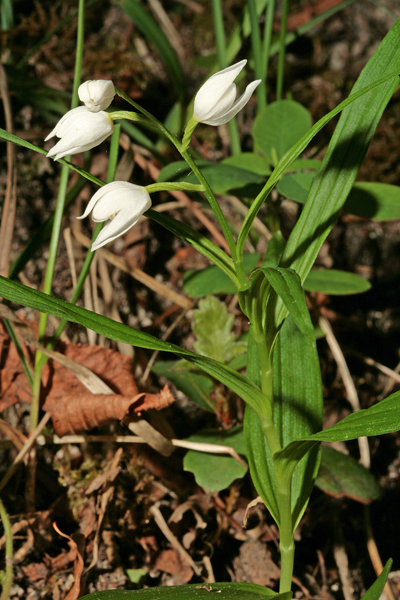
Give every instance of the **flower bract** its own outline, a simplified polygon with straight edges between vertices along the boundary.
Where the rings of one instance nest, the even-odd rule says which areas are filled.
[[[61,138],[47,154],[48,157],[52,157],[56,160],[70,154],[74,154],[89,150],[103,142],[113,131],[114,127],[113,122],[109,114],[103,111],[94,113],[84,106],[80,106],[67,112],[60,120],[50,134],[46,137],[45,141],[55,136]]]
[[[78,89],[78,94],[79,98],[91,112],[97,112],[102,111],[108,108],[113,100],[116,93],[114,85],[111,80],[88,80],[80,85]]]
[[[142,214],[151,207],[151,199],[146,189],[142,187],[128,182],[120,181],[116,181],[105,185],[96,192],[89,202],[84,214],[77,218],[82,219],[92,213],[92,220],[96,222],[102,222],[106,221],[105,225],[92,245],[92,251],[97,249],[112,241],[122,235],[134,225],[136,224]]]
[[[243,60],[213,75],[205,82],[196,95],[194,102],[194,108],[193,117],[198,121],[209,125],[218,126],[226,123],[234,117],[246,104],[261,80],[256,80],[249,84],[243,94],[236,101],[237,89],[234,81],[247,62]]]

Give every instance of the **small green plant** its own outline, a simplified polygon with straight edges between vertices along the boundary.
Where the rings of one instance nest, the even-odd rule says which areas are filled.
[[[66,302],[50,296],[55,254],[64,206],[60,201],[54,221],[50,258],[44,293],[31,289],[5,277],[0,277],[0,293],[3,298],[41,311],[40,343],[44,343],[46,315],[55,315],[63,320],[51,343],[53,347],[66,321],[78,323],[112,339],[143,348],[174,353],[228,388],[243,399],[246,404],[244,435],[251,477],[258,492],[275,520],[280,532],[281,574],[279,594],[260,586],[237,583],[221,583],[125,592],[113,591],[90,594],[87,599],[152,598],[194,599],[218,590],[218,598],[249,600],[273,595],[283,600],[290,599],[295,548],[294,531],[306,508],[319,469],[321,441],[342,441],[395,431],[400,428],[400,393],[395,393],[368,409],[352,414],[330,428],[322,430],[322,387],[314,331],[304,294],[311,268],[321,247],[353,187],[357,173],[381,115],[397,86],[400,66],[399,20],[374,53],[347,99],[312,126],[307,111],[292,101],[282,100],[261,110],[253,127],[254,139],[262,154],[244,158],[239,154],[233,162],[208,169],[198,165],[190,152],[191,137],[199,122],[213,126],[227,123],[243,108],[260,81],[250,83],[238,101],[234,80],[245,67],[246,60],[215,73],[200,89],[194,100],[194,110],[181,139],[109,81],[86,82],[79,87],[79,95],[85,106],[75,107],[64,115],[48,137],[61,138],[48,155],[61,162],[64,170],[73,169],[101,187],[91,199],[82,218],[91,213],[98,225],[72,301]],[[245,348],[232,337],[231,324],[215,299],[206,298],[195,315],[193,329],[198,339],[192,352],[75,305],[95,250],[112,241],[133,226],[142,213],[192,246],[210,260],[238,296],[240,308],[249,323],[246,376],[227,364]],[[144,187],[113,180],[112,168],[106,184],[70,163],[65,157],[95,147],[113,133],[113,145],[118,137],[117,120],[149,125],[162,134],[178,151],[191,174],[189,179],[174,180],[172,167],[170,180],[164,181],[165,171],[158,182]],[[340,113],[340,118],[323,162],[314,165],[315,173],[300,186],[307,197],[303,211],[287,242],[281,235],[270,194],[276,185],[287,184],[286,178],[311,167],[298,157],[327,122]],[[203,193],[219,223],[229,254],[188,225],[150,208],[152,192],[170,190]],[[234,234],[217,201],[211,179],[221,182],[229,170],[234,172],[238,188],[251,184],[257,188],[239,232]],[[260,210],[265,202],[271,207],[271,228],[274,233],[259,266],[248,262],[244,249]],[[41,368],[47,358],[38,350],[32,388],[31,429],[37,426]],[[365,596],[365,600],[378,600],[390,567],[389,562],[377,581]],[[134,109],[106,112],[115,94],[125,100]],[[25,146],[43,154],[43,150],[2,130],[1,139]],[[207,322],[212,311],[214,322],[220,318],[217,345]],[[254,17],[254,3],[249,2],[250,16]],[[109,160],[115,165],[115,155],[112,149]],[[358,285],[353,280],[343,285]]]

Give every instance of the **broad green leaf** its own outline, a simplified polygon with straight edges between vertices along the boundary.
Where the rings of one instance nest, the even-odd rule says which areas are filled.
[[[209,600],[210,593],[215,592],[218,596],[218,600],[258,600],[262,598],[273,596],[274,600],[291,600],[292,592],[277,594],[271,589],[258,585],[248,583],[228,582],[223,583],[206,583],[190,584],[179,586],[167,586],[153,587],[136,591],[114,590],[95,592],[81,598],[81,600],[134,600],[138,599],[157,600]]]
[[[189,361],[231,389],[256,410],[261,411],[265,401],[265,397],[259,388],[245,377],[227,366],[206,357],[198,355],[174,344],[160,340],[147,333],[135,330],[128,326],[88,310],[58,299],[0,276],[0,296],[8,300],[72,322],[79,323],[106,337],[135,346],[148,349],[171,352]]]
[[[337,498],[345,496],[366,504],[379,498],[381,494],[381,490],[375,478],[370,471],[357,462],[352,456],[344,454],[328,446],[322,446],[321,453],[321,461],[315,485],[325,492]]]
[[[152,371],[159,375],[163,376],[171,382],[191,400],[203,409],[214,413],[216,409],[216,403],[210,397],[212,391],[214,387],[213,381],[208,377],[199,373],[195,373],[182,365],[182,361],[157,361],[152,367]]]
[[[271,455],[267,442],[262,430],[259,419],[256,413],[250,406],[246,406],[244,422],[244,434],[247,452],[246,453],[252,480],[257,492],[264,502],[278,526],[280,521],[276,477]],[[260,369],[260,363],[256,345],[254,339],[252,328],[250,328],[248,339],[248,350],[247,377],[258,386],[261,386]]]
[[[353,273],[332,269],[328,270],[320,269],[313,269],[308,274],[304,282],[304,289],[308,291],[319,292],[326,294],[337,295],[347,295],[361,293],[369,290],[371,286],[370,282],[358,275]]]
[[[296,173],[287,174],[278,182],[277,187],[278,192],[283,196],[291,200],[304,204],[306,201],[311,187],[312,181],[315,175],[315,172],[294,172]]]
[[[186,294],[194,298],[199,298],[211,294],[233,294],[237,292],[237,288],[233,282],[217,266],[211,266],[201,270],[192,270],[185,273],[184,278],[183,288]],[[245,273],[248,274],[255,268],[261,255],[257,253],[246,253],[243,257],[243,264]]]
[[[256,270],[255,274],[262,272],[276,293],[282,300],[297,326],[300,330],[309,340],[313,345],[315,342],[314,329],[312,325],[303,290],[298,276],[292,269],[272,268],[269,267]],[[267,320],[268,318],[268,309],[267,311]]]
[[[358,216],[372,219],[376,221],[394,220],[400,218],[400,187],[391,184],[364,182],[356,182],[350,191],[343,208],[345,212]],[[304,204],[307,199],[315,173],[313,172],[294,172],[283,177],[277,184],[277,189],[282,195],[291,200]]]
[[[239,255],[243,253],[243,248],[253,222],[261,207],[269,195],[284,173],[288,171],[290,167],[303,151],[314,137],[334,116],[338,114],[346,108],[351,106],[355,101],[386,84],[386,89],[388,84],[392,83],[391,90],[395,87],[394,82],[398,82],[398,75],[399,67],[385,76],[378,79],[374,79],[373,83],[351,93],[350,96],[317,122],[299,141],[286,152],[274,169],[271,175],[264,186],[251,205],[245,218],[240,232],[238,237],[237,246]],[[388,100],[386,97],[386,104]]]
[[[400,187],[393,185],[382,183],[356,182],[351,190],[344,207],[345,211],[351,214],[380,221],[400,219]]]
[[[198,485],[210,492],[217,492],[227,488],[237,479],[243,477],[247,470],[247,468],[241,465],[236,459],[229,455],[225,454],[215,454],[200,452],[193,450],[189,450],[184,457],[184,470],[192,472]],[[246,451],[243,431],[241,427],[230,431],[210,430],[203,430],[188,438],[184,441],[197,442],[232,447],[238,454],[245,455]]]
[[[281,266],[293,268],[300,276],[303,282],[309,272],[324,241],[332,228],[349,193],[383,111],[398,84],[398,76],[365,94],[344,109],[338,123],[319,171],[314,177],[308,199],[299,219],[288,240],[281,262]],[[398,43],[400,32],[400,20],[398,20],[387,35],[365,67],[352,90],[349,99],[355,94],[387,73],[392,73],[394,69],[400,70],[400,47]],[[277,323],[281,321],[287,313],[282,301],[277,306]]]
[[[298,329],[290,313],[282,327],[274,353],[273,362],[274,417],[282,448],[299,438],[319,431],[322,427],[322,420],[323,402],[321,377],[315,339],[311,340]],[[318,471],[320,454],[318,446],[299,462],[293,473],[292,482],[292,500],[293,530],[296,527],[307,505]]]
[[[231,166],[250,171],[257,174],[261,176],[269,175],[271,171],[270,170],[268,163],[265,158],[261,155],[254,152],[246,152],[233,155],[223,160],[222,164]]]
[[[264,185],[265,181],[265,177],[243,167],[239,167],[221,163],[213,163],[201,160],[196,162],[214,193],[219,194],[224,194],[233,190],[238,190],[252,184]],[[198,183],[197,178],[185,161],[177,161],[169,164],[161,170],[157,179],[158,182],[171,181],[175,181],[191,183]]]
[[[276,165],[282,157],[310,128],[312,124],[309,112],[300,104],[291,100],[280,100],[267,105],[259,114],[255,119],[252,131],[254,139],[256,145],[263,153],[268,162],[272,165]]]
[[[346,441],[364,436],[380,435],[400,430],[400,392],[396,392],[377,404],[367,409],[360,410],[349,415],[331,427],[309,436],[303,436],[285,446],[280,452],[276,453],[275,457],[280,473],[286,477],[296,465],[299,460],[304,456],[317,444],[322,441],[330,442],[339,441]]]
[[[386,564],[384,568],[378,578],[375,582],[367,591],[362,597],[361,600],[379,600],[383,591],[386,582],[393,562],[390,558]]]
[[[227,310],[226,305],[221,302],[214,296],[209,296],[199,301],[199,308],[193,312],[192,330],[198,339],[194,343],[194,348],[200,355],[207,356],[225,364],[239,354],[245,352],[247,348],[247,344],[236,342],[234,333],[232,331],[234,315]]]
[[[180,99],[184,94],[184,79],[182,69],[178,58],[175,51],[170,44],[167,38],[157,23],[152,17],[137,0],[119,0],[116,4],[130,17],[150,43],[155,46],[175,88],[175,92]]]

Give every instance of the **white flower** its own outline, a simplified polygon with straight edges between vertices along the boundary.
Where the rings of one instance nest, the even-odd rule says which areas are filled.
[[[102,111],[108,108],[113,100],[116,93],[114,85],[111,80],[90,80],[81,84],[78,89],[78,94],[79,98],[91,112],[97,112]]]
[[[48,152],[47,156],[52,157],[56,160],[70,154],[74,154],[88,150],[100,144],[113,132],[114,126],[113,122],[108,113],[102,111],[94,113],[84,106],[81,106],[71,110],[62,117],[50,134],[46,137],[45,142],[54,136],[61,138],[53,148]]]
[[[226,123],[234,117],[245,105],[249,100],[253,92],[262,80],[256,80],[249,84],[241,97],[236,101],[237,88],[233,82],[248,61],[244,60],[213,75],[205,82],[196,95],[194,102],[194,110],[193,117],[198,121],[209,125],[218,126]]]
[[[140,186],[124,181],[116,181],[105,185],[98,190],[91,199],[83,215],[77,218],[84,219],[92,210],[92,221],[99,222],[107,221],[104,227],[92,245],[92,251],[97,249],[112,241],[123,234],[134,225],[136,224],[142,214],[151,207],[151,199],[146,189]]]

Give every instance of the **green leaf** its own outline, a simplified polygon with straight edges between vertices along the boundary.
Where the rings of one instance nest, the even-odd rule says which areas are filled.
[[[304,289],[308,291],[320,292],[325,294],[338,295],[347,295],[361,293],[367,291],[371,288],[370,282],[358,275],[353,273],[332,269],[328,270],[320,269],[313,269],[307,276],[304,283]]]
[[[148,573],[148,569],[138,568],[136,569],[128,569],[127,568],[126,573],[132,583],[139,584],[141,580]]]
[[[244,152],[228,157],[222,161],[222,164],[231,166],[250,171],[257,174],[261,176],[269,175],[271,171],[270,170],[268,163],[263,156],[254,152]]]
[[[315,172],[296,172],[291,174],[286,175],[278,182],[277,187],[278,192],[283,196],[291,200],[304,204],[306,201],[311,187],[312,181],[315,175]]]
[[[120,0],[115,4],[126,12],[126,13],[134,22],[151,44],[155,46],[175,88],[175,92],[180,99],[184,94],[184,79],[181,66],[175,51],[170,44],[167,38],[154,19],[143,7],[137,0]]]
[[[381,183],[357,182],[354,185],[348,197],[344,208],[346,212],[359,216],[374,219],[372,220],[380,221],[400,219],[400,187],[393,185]]]
[[[377,221],[394,220],[400,218],[400,187],[393,185],[381,183],[361,182],[356,182],[351,189],[343,208],[345,212],[365,218],[369,218]],[[316,172],[296,172],[285,176],[277,183],[277,189],[282,195],[291,200],[304,204],[307,199],[315,173]]]
[[[203,409],[211,412],[215,412],[216,404],[210,397],[214,384],[210,378],[204,375],[196,373],[182,365],[183,360],[177,361],[159,361],[154,364],[151,369],[155,373],[164,377],[172,383],[190,399]]]
[[[275,268],[268,267],[257,269],[254,273],[262,272],[276,293],[282,300],[300,331],[308,338],[311,343],[315,345],[314,329],[312,325],[303,290],[298,276],[293,270],[289,269]],[[267,319],[269,314],[267,310]]]
[[[197,338],[194,347],[199,354],[206,356],[223,363],[227,363],[237,355],[245,352],[247,348],[247,344],[235,341],[235,336],[232,330],[234,315],[229,313],[225,305],[213,296],[208,296],[199,302],[199,309],[195,310],[193,314],[192,329]]]
[[[185,273],[183,287],[186,294],[194,298],[199,298],[207,295],[226,294],[233,294],[237,292],[237,288],[233,282],[216,266],[211,266],[201,270],[192,270]],[[249,274],[256,266],[260,257],[260,253],[247,253],[243,255],[243,263],[245,274]]]
[[[261,266],[262,268],[271,267],[276,268],[278,265],[283,252],[285,247],[286,241],[283,236],[280,230],[276,231],[269,241]]]
[[[379,600],[383,591],[386,582],[392,565],[392,561],[393,560],[389,559],[386,564],[384,568],[378,578],[375,582],[367,591],[362,597],[361,600]]]
[[[280,441],[282,447],[299,438],[319,431],[322,427],[323,400],[321,378],[318,356],[315,343],[315,338],[312,340],[298,329],[290,313],[282,327],[274,354],[273,388],[274,392],[274,417]],[[293,530],[296,527],[307,505],[318,471],[320,454],[318,446],[298,463],[293,473],[292,482],[292,500]]]
[[[247,452],[246,453],[252,480],[257,492],[264,502],[278,526],[280,521],[278,500],[276,475],[270,451],[261,427],[260,420],[256,413],[250,406],[246,406],[244,422],[244,434]],[[260,371],[260,363],[256,344],[254,340],[253,329],[251,326],[249,333],[248,340],[248,350],[247,377],[258,386],[261,386]]]
[[[322,446],[321,461],[315,485],[325,492],[337,498],[342,497],[349,497],[365,504],[377,499],[381,496],[381,490],[375,478],[370,471],[357,462],[352,456],[344,454],[328,446]]]
[[[293,320],[289,314],[282,327],[274,353],[273,389],[274,393],[274,419],[281,444],[284,446],[300,436],[309,434],[319,430],[322,426],[322,390],[318,359],[315,344],[297,328]],[[268,445],[262,431],[259,419],[250,407],[246,407],[244,428],[250,472],[255,486],[274,519],[279,526],[279,505],[277,499],[277,486],[274,466]],[[296,466],[292,479],[292,495],[293,529],[297,525],[307,505],[319,465],[319,453],[318,448]],[[257,351],[252,336],[249,336],[248,376],[257,384],[259,380],[259,372]]]
[[[344,109],[338,123],[321,166],[314,178],[306,204],[296,225],[290,234],[280,266],[293,268],[300,276],[303,282],[309,272],[324,241],[331,230],[349,193],[383,111],[398,84],[398,76],[365,94]],[[398,41],[400,34],[400,20],[398,20],[387,35],[365,67],[352,90],[349,99],[357,92],[362,90],[383,75],[400,69],[400,48]],[[285,317],[286,308],[281,301],[276,312],[278,322]]]
[[[58,299],[0,276],[0,296],[6,299],[57,317],[81,324],[106,337],[135,346],[148,349],[171,352],[189,361],[231,389],[256,410],[262,411],[265,398],[260,389],[246,378],[229,367],[206,357],[198,355],[176,345],[158,339],[144,332],[137,331],[128,326],[88,310]]]
[[[292,594],[289,592],[281,594],[277,594],[271,589],[258,585],[248,583],[228,582],[222,583],[193,584],[178,586],[168,586],[154,587],[136,591],[112,590],[97,592],[82,597],[81,600],[135,600],[136,598],[152,600],[209,600],[209,596],[211,592],[218,593],[218,600],[257,600],[263,597],[273,596],[275,600],[291,600]]]
[[[300,437],[275,454],[276,462],[281,473],[286,477],[296,465],[299,460],[304,456],[319,442],[324,441],[328,442],[341,441],[346,441],[364,436],[380,435],[400,430],[400,392],[396,392],[377,404],[367,409],[360,410],[349,415],[333,426],[309,436]]]
[[[281,100],[267,105],[259,114],[255,119],[252,131],[255,143],[262,152],[267,160],[271,165],[275,165],[282,157],[310,128],[312,124],[309,112],[300,104],[291,100]]]
[[[210,492],[217,492],[227,488],[235,480],[243,477],[247,470],[247,468],[241,465],[236,459],[229,455],[207,453],[189,450],[184,458],[184,470],[192,472],[198,485]],[[246,453],[244,437],[242,427],[227,431],[213,430],[203,430],[185,440],[191,442],[197,442],[232,447],[237,453],[242,455]]]
[[[251,184],[256,184],[263,185],[265,182],[265,177],[245,168],[221,163],[214,163],[199,160],[201,161],[195,161],[215,194],[224,194],[230,191],[239,190]],[[198,184],[197,178],[185,161],[178,161],[169,164],[161,170],[156,182],[173,181],[192,183]]]

